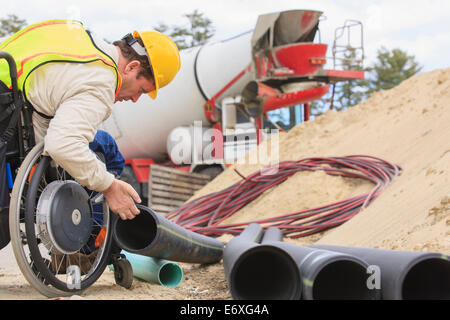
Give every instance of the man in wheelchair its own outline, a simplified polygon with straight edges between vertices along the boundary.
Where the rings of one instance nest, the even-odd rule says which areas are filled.
[[[178,49],[170,38],[156,31],[133,32],[122,39],[110,44],[85,29],[80,22],[63,20],[50,20],[28,26],[0,43],[0,79],[0,250],[9,242],[8,221],[8,206],[10,213],[16,208],[18,220],[27,219],[27,209],[23,208],[25,201],[31,204],[25,193],[35,189],[37,199],[50,188],[39,187],[47,174],[42,173],[40,182],[34,177],[39,170],[38,156],[47,157],[85,189],[103,196],[110,210],[123,219],[133,219],[139,212],[135,204],[141,202],[138,194],[131,185],[118,179],[121,163],[118,150],[108,150],[105,155],[105,148],[116,145],[106,133],[97,131],[98,125],[109,117],[114,103],[126,100],[136,102],[144,92],[155,100],[159,89],[171,82],[181,67]],[[23,186],[17,188],[16,202],[10,204],[10,193],[14,176],[21,174],[20,169],[31,155],[32,146],[41,144],[43,149],[27,162],[29,168],[23,174]],[[28,263],[33,265],[43,274],[47,273],[42,264],[35,259]],[[33,242],[29,234],[35,232],[28,227],[27,232],[20,230],[20,234],[27,233],[25,242]],[[37,247],[41,241],[54,239],[37,235]],[[95,155],[99,150],[106,158],[106,164]],[[73,185],[72,193],[76,195],[83,192]],[[38,211],[32,223],[38,225]],[[34,250],[29,243],[31,257]],[[110,171],[115,166],[115,174]],[[13,188],[11,199],[15,194]]]

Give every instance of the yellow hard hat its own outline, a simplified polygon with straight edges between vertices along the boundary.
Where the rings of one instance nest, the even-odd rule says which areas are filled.
[[[181,64],[180,56],[178,48],[171,38],[166,35],[156,31],[142,31],[144,32],[133,31],[133,37],[141,39],[143,43],[150,61],[150,65],[152,66],[154,75],[155,85],[155,89],[147,94],[153,99],[156,99],[157,93],[159,89],[165,86],[173,80],[180,68]]]

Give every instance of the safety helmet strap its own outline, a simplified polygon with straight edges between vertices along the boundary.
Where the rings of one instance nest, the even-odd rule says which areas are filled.
[[[142,56],[148,56],[145,48],[142,46],[140,44],[137,40],[137,39],[133,37],[131,33],[129,33],[123,37],[122,40],[125,40],[127,44],[133,48],[136,53]]]

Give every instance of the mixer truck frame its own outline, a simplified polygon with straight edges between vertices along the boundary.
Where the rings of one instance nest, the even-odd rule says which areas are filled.
[[[263,129],[263,120],[269,111],[297,105],[303,105],[303,121],[308,121],[310,114],[310,102],[320,99],[330,91],[331,86],[338,82],[364,78],[364,71],[342,70],[339,64],[348,59],[346,53],[353,51],[353,63],[362,67],[364,56],[362,23],[348,19],[343,26],[336,29],[332,51],[333,69],[326,69],[328,44],[321,43],[319,25],[322,12],[309,10],[292,10],[267,14],[259,16],[254,29],[227,40],[211,43],[181,51],[181,70],[170,86],[161,91],[156,102],[144,96],[134,105],[127,106],[130,102],[117,103],[111,116],[101,127],[115,138],[121,151],[126,159],[126,165],[122,178],[131,183],[145,201],[147,198],[150,166],[159,165],[193,173],[205,173],[213,177],[266,139],[271,133]],[[319,42],[313,41],[319,33]]]

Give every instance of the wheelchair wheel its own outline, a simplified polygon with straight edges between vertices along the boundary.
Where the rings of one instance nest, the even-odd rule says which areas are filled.
[[[50,158],[42,155],[43,143],[39,143],[29,152],[19,169],[16,177],[11,195],[10,210],[9,214],[11,241],[13,249],[19,268],[30,285],[42,294],[49,297],[67,296],[80,293],[94,283],[102,274],[110,257],[112,237],[112,232],[110,214],[106,201],[95,193],[87,190],[71,179],[69,175],[59,167],[53,166]]]
[[[131,263],[125,258],[123,258],[119,260],[114,264],[114,276],[116,284],[117,284],[127,289],[130,289],[132,285],[133,281],[133,271]]]

